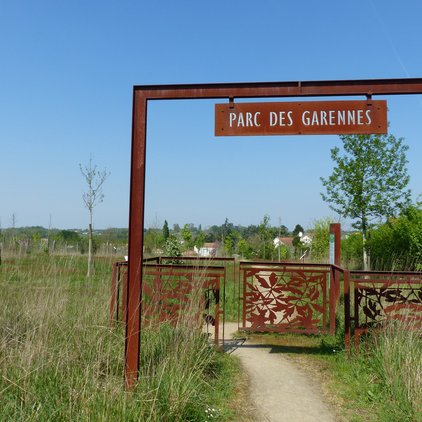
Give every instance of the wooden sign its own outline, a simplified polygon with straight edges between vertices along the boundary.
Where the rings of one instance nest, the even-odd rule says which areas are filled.
[[[228,103],[215,105],[215,136],[241,136],[292,135],[331,134],[387,134],[387,104],[385,100],[369,101],[320,101],[298,102]]]

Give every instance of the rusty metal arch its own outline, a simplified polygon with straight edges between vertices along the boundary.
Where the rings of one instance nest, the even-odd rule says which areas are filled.
[[[129,232],[129,255],[127,309],[127,318],[125,344],[125,385],[128,389],[134,386],[138,378],[139,370],[141,305],[144,219],[147,111],[148,101],[157,100],[207,99],[262,98],[289,97],[358,96],[422,94],[422,78],[408,78],[404,79],[346,80],[330,81],[278,82],[169,85],[133,86],[132,150],[131,157]]]

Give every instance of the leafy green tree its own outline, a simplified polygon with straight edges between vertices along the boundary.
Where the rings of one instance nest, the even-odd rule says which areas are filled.
[[[344,239],[342,239],[341,244],[341,258],[342,262],[347,268],[352,269],[362,268],[363,260],[363,256],[362,252],[363,248],[362,232],[354,232],[346,235]]]
[[[296,224],[296,225],[292,233],[294,237],[293,238],[292,242],[294,249],[295,256],[297,257],[302,253],[303,245],[300,240],[304,233],[304,229],[303,228],[300,224]]]
[[[211,242],[220,241],[221,239],[221,234],[222,232],[221,227],[217,226],[218,225],[213,225],[208,229],[205,237],[205,241],[207,242]]]
[[[167,220],[164,221],[163,230],[162,229],[163,233],[163,237],[164,243],[168,238],[170,234],[169,229],[169,228]]]
[[[311,254],[313,259],[318,260],[328,260],[329,254],[330,225],[333,221],[329,218],[316,220],[314,223],[312,241]]]
[[[225,242],[225,238],[231,236],[231,234],[233,230],[233,224],[229,222],[228,218],[226,218],[224,224],[223,224],[221,229],[222,233],[222,240],[224,244]]]
[[[70,230],[62,230],[60,231],[54,235],[54,239],[60,242],[77,243],[81,241],[81,236],[76,231]]]
[[[375,220],[392,216],[397,210],[402,209],[410,203],[410,190],[405,189],[409,181],[406,165],[407,163],[406,154],[408,147],[403,143],[402,137],[398,139],[392,135],[347,135],[340,137],[343,143],[344,153],[340,154],[340,149],[336,147],[331,150],[331,157],[335,164],[332,174],[327,179],[321,178],[326,193],[321,193],[323,200],[329,204],[330,208],[342,216],[354,220],[353,227],[361,231],[363,239],[363,255],[364,269],[368,270],[370,266],[366,245],[369,230]]]
[[[164,239],[163,241],[162,231],[158,228],[149,228],[145,231],[144,236],[144,244],[145,252],[154,254],[158,253],[158,249],[164,245]]]
[[[185,249],[187,249],[192,246],[192,233],[190,229],[188,224],[185,224],[183,228],[180,232],[180,235],[184,242]]]
[[[264,259],[268,259],[272,257],[273,248],[272,237],[272,231],[269,225],[270,219],[269,215],[264,215],[264,216],[259,226],[259,237],[261,242],[261,246],[260,257]]]
[[[234,238],[231,236],[233,235],[229,235],[224,238],[224,249],[226,253],[228,256],[232,256],[234,251],[235,243]]]
[[[296,225],[292,233],[294,237],[295,236],[299,237],[299,233],[304,233],[304,229],[303,228],[300,224],[296,224]]]
[[[181,262],[176,258],[180,258],[182,254],[181,253],[180,244],[176,236],[174,235],[169,235],[169,236],[166,241],[164,246],[165,254],[166,256],[175,257],[176,259],[173,260],[172,263],[176,264]]]
[[[200,229],[195,239],[194,243],[196,247],[200,248],[204,245],[205,241],[205,235],[203,231],[201,230]]]
[[[240,255],[245,259],[250,259],[252,256],[253,250],[252,246],[248,243],[248,241],[243,238],[240,238],[237,244],[237,248]]]

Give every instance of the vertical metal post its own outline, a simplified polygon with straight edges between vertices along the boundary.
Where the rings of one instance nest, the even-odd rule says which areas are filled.
[[[345,323],[345,347],[347,352],[350,352],[351,332],[351,326],[350,303],[350,274],[348,270],[344,270],[344,301]]]
[[[128,320],[128,308],[127,304],[128,300],[128,275],[125,271],[121,277],[122,281],[123,279],[122,288],[122,307],[121,311],[122,315],[122,322],[126,324]]]
[[[218,292],[219,301],[216,302],[215,309],[215,322],[214,333],[215,331],[214,340],[214,344],[215,350],[218,350],[219,344],[219,321],[220,307],[219,303],[221,299],[220,291],[221,285],[220,280],[221,282],[221,275],[217,275],[216,278],[216,288]],[[224,313],[223,315],[223,352],[224,350]],[[224,268],[224,284],[226,280],[226,268]],[[223,303],[223,308],[224,306],[224,301]],[[225,296],[224,299],[225,301]]]
[[[329,298],[330,320],[330,334],[333,335],[335,334],[336,316],[336,302],[337,304],[336,295],[337,285],[338,281],[336,277],[336,273],[337,273],[336,267],[335,267],[331,265],[330,268],[330,273],[329,277],[331,278],[331,284],[329,292]]]
[[[117,278],[117,271],[118,267],[117,263],[114,263],[112,268],[111,289],[110,303],[109,314],[110,325],[114,325],[113,324],[115,320],[115,314],[116,306],[118,309],[118,304],[116,300],[116,296]]]
[[[117,271],[116,291],[116,296],[115,303],[116,301],[115,320],[119,322],[120,312],[120,290],[122,275],[122,266],[118,264]],[[127,272],[127,267],[126,270]]]
[[[132,136],[131,172],[130,197],[130,217],[128,274],[127,285],[127,317],[125,343],[125,388],[130,389],[134,387],[138,379],[139,371],[140,343],[141,328],[140,324],[141,314],[143,255],[145,180],[146,150],[147,101],[140,91],[134,90],[133,103]]]
[[[333,223],[331,224],[330,225],[330,234],[334,235],[334,261],[329,264],[334,264],[338,266],[340,266],[341,256],[341,224],[339,223]]]
[[[242,328],[245,329],[246,327],[246,293],[247,283],[246,278],[247,280],[247,275],[246,271],[243,271],[243,300],[242,319]]]
[[[341,266],[341,227],[340,223],[332,223],[329,228],[330,232],[330,244],[332,239],[334,243],[334,247],[332,251],[330,246],[330,264],[333,264],[337,266]],[[335,290],[335,300],[339,302],[340,294],[340,284],[338,279],[333,280],[333,286]]]

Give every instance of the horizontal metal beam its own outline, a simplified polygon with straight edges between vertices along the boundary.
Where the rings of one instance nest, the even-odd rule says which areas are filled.
[[[226,98],[293,97],[326,96],[349,96],[422,94],[422,78],[406,78],[402,79],[380,79],[358,80],[314,81],[242,83],[162,85],[148,85],[134,86],[134,92],[147,100],[196,99]]]

